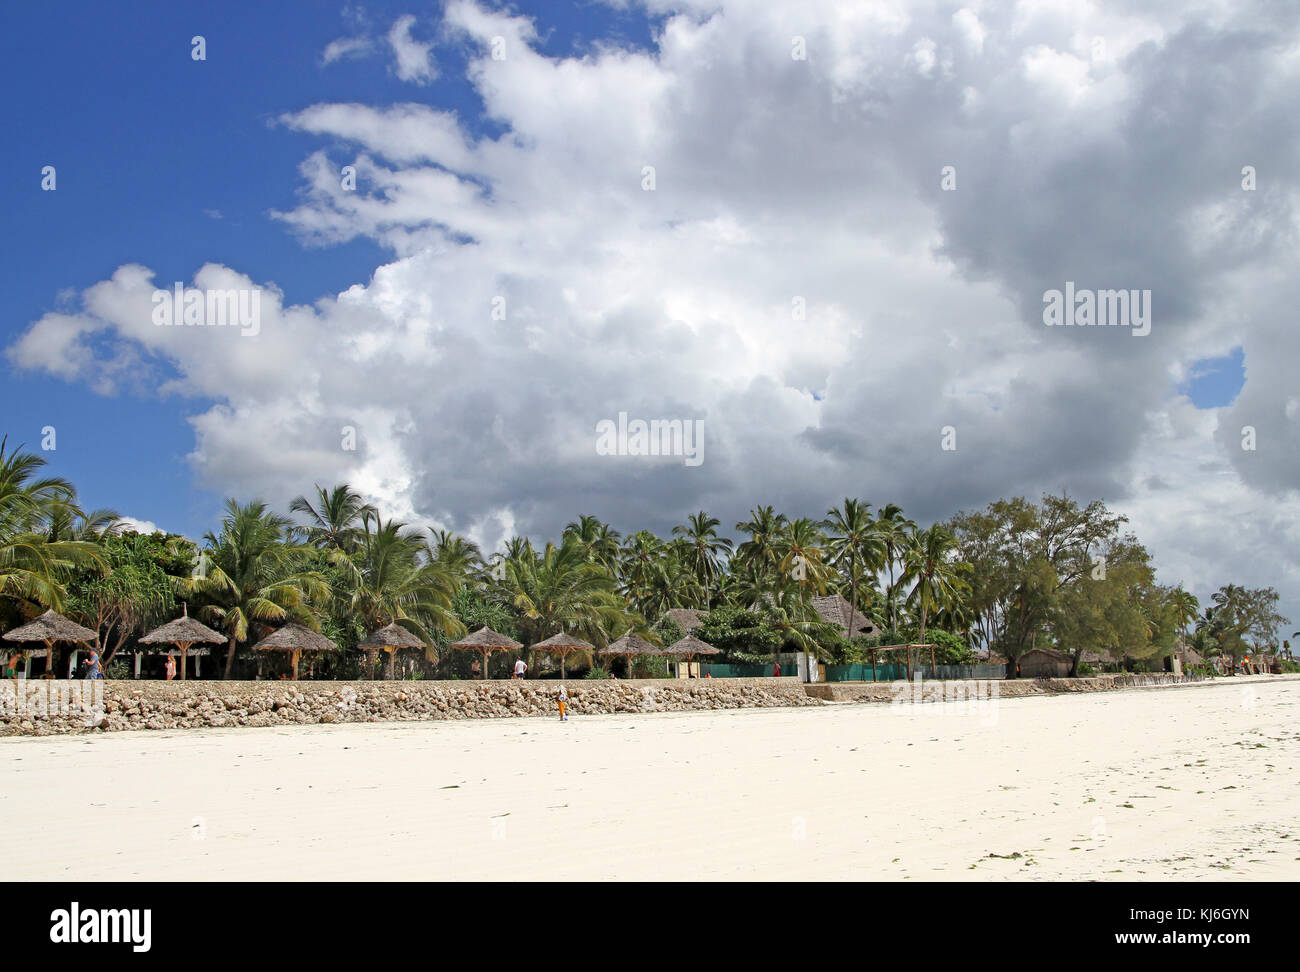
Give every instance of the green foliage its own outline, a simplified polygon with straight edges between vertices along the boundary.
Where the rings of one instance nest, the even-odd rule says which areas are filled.
[[[582,678],[592,680],[610,679],[611,676],[608,668],[597,666],[592,666]]]
[[[721,607],[710,612],[702,618],[702,623],[694,632],[695,637],[719,649],[723,654],[719,661],[749,663],[765,663],[782,647],[784,640],[780,632],[758,612],[731,607]]]

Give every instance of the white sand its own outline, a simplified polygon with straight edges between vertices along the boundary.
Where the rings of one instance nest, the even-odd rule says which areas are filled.
[[[816,708],[547,719],[189,731],[0,740],[0,820],[32,839],[8,841],[0,862],[0,879],[1026,879],[1300,879],[1300,681],[1277,678],[1113,693],[1001,700],[993,711],[945,712],[938,706],[839,705]]]

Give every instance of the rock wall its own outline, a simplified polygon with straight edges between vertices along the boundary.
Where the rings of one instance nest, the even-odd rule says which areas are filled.
[[[0,684],[0,735],[42,735],[98,731],[147,730],[356,722],[389,722],[506,717],[557,717],[557,680],[345,682],[133,681],[10,680]],[[571,714],[668,711],[818,705],[795,677],[700,680],[570,681],[566,683]]]
[[[1109,691],[1126,688],[1169,685],[1202,681],[1206,677],[1198,674],[1176,675],[1165,673],[1142,674],[1106,674],[1084,678],[1052,678],[945,681],[941,683],[927,681],[920,683],[926,690],[919,693],[914,688],[916,683],[898,682],[861,683],[823,683],[804,686],[808,694],[823,701],[890,702],[898,698],[900,692],[909,692],[924,701],[930,689],[941,684],[950,696],[962,694],[958,690],[973,692],[977,682],[981,689],[981,697],[992,695],[1001,698],[1008,698],[1048,694]]]

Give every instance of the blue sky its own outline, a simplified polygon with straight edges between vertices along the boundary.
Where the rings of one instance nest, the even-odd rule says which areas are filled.
[[[378,41],[398,15],[436,10],[436,4],[368,3],[361,8],[309,2],[237,2],[219,5],[185,2],[122,6],[59,2],[10,6],[0,41],[0,73],[7,91],[32,94],[5,100],[5,130],[19,133],[3,156],[0,195],[11,246],[0,276],[7,299],[3,328],[6,345],[41,314],[67,306],[59,296],[105,278],[125,262],[155,269],[158,286],[189,280],[203,263],[218,262],[280,287],[287,303],[308,303],[366,281],[391,255],[364,237],[335,246],[307,247],[268,214],[293,207],[301,159],[322,140],[274,124],[276,117],[323,101],[385,103],[419,101],[456,112],[474,136],[499,132],[464,75],[466,57],[453,43],[438,47],[440,76],[428,87],[414,88],[380,67],[382,57],[345,58],[322,66],[321,53],[334,38],[367,29]],[[191,536],[210,530],[221,497],[198,488],[185,458],[195,444],[186,416],[205,409],[209,401],[124,392],[109,396],[49,376],[19,371],[6,364],[0,390],[10,439],[36,448],[44,425],[56,427],[58,448],[47,456],[54,470],[76,483],[86,504],[114,508]],[[599,4],[521,4],[513,9],[539,16],[540,49],[559,56],[582,53],[601,41],[639,49],[651,44],[651,21],[639,11],[617,11]],[[56,166],[57,190],[39,190],[44,165]],[[205,37],[207,61],[193,61],[190,40]],[[437,30],[427,17],[412,33],[431,40]]]

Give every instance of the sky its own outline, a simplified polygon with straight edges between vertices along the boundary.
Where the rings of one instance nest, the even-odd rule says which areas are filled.
[[[512,534],[552,537],[581,513],[663,534],[701,508],[732,526],[758,504],[816,517],[846,496],[899,505],[923,525],[1010,496],[1059,492],[1107,502],[1153,552],[1162,584],[1183,584],[1203,599],[1226,582],[1278,588],[1283,612],[1300,626],[1300,399],[1297,365],[1300,9],[1270,2],[1036,3],[692,2],[450,3],[143,4],[111,9],[59,2],[12,9],[0,45],[9,143],[0,190],[7,233],[1,393],[10,443],[44,451],[52,470],[75,481],[84,504],[196,538],[217,525],[225,496],[274,503],[346,480],[401,520],[465,532],[491,550]],[[603,449],[596,430],[621,416],[700,429],[695,459]],[[258,315],[239,326],[167,325],[162,296],[176,287],[243,294]],[[1050,293],[1132,292],[1119,326],[1045,326]]]

